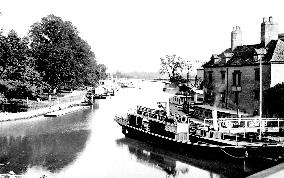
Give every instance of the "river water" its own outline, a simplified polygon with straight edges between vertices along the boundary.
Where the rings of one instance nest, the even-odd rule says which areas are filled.
[[[30,177],[39,177],[45,174],[47,177],[64,178],[79,178],[130,177],[203,177],[207,178],[230,177],[243,177],[265,167],[255,166],[249,166],[242,162],[223,162],[216,160],[203,160],[193,155],[192,157],[186,157],[180,154],[161,149],[133,139],[125,138],[121,132],[121,128],[113,121],[115,114],[127,113],[128,109],[137,104],[155,105],[157,101],[165,101],[170,95],[162,92],[163,84],[158,82],[143,82],[138,85],[142,88],[132,88],[122,89],[113,97],[101,100],[96,100],[95,104],[89,108],[63,116],[55,118],[47,118],[41,117],[28,120],[13,121],[0,123],[0,173],[6,173],[10,171]]]

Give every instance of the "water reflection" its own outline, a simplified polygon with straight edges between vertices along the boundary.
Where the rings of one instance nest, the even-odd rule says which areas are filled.
[[[157,152],[150,151],[150,149],[146,149],[144,145],[144,147],[140,147],[139,145],[134,145],[132,141],[131,143],[131,140],[127,138],[122,138],[124,139],[117,140],[117,144],[121,146],[122,145],[127,145],[129,152],[129,153],[133,154],[137,157],[138,161],[144,164],[154,165],[156,167],[166,172],[168,176],[175,176],[180,173],[184,174],[187,173],[188,173],[188,168],[186,168],[186,167],[179,170],[180,169],[176,167],[176,160],[175,160],[170,157],[163,154],[160,154]]]
[[[185,177],[189,176],[198,177],[244,177],[249,175],[248,172],[253,171],[243,163],[234,163],[226,162],[218,160],[207,160],[201,159],[197,157],[192,156],[192,157],[185,156],[166,150],[160,148],[154,147],[145,143],[127,137],[116,140],[117,145],[121,147],[127,147],[130,154],[135,155],[138,162],[161,169],[166,173],[168,177]]]
[[[79,153],[83,151],[91,131],[88,128],[88,121],[87,117],[89,110],[85,110],[75,114],[70,118],[67,116],[59,118],[43,118],[31,120],[1,123],[0,135],[1,133],[0,142],[0,173],[5,173],[12,171],[18,174],[25,173],[29,168],[38,166],[51,172],[57,172],[74,161]]]
[[[66,133],[58,133],[33,136],[4,137],[0,137],[0,145],[1,150],[0,155],[0,162],[2,165],[0,168],[1,173],[6,173],[12,170],[18,174],[22,173],[26,171],[28,167],[41,166],[52,172],[59,170],[65,166],[71,163],[75,159],[77,154],[83,150],[90,131],[84,130],[79,131]]]

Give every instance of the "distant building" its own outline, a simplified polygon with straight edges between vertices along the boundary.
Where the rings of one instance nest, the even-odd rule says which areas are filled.
[[[231,33],[231,48],[227,49],[220,54],[219,55],[213,54],[208,62],[204,66],[204,102],[213,106],[235,110],[239,109],[241,111],[250,114],[258,114],[260,95],[260,75],[262,75],[262,84],[263,91],[279,83],[284,82],[284,43],[282,40],[284,36],[283,34],[278,34],[278,23],[273,21],[272,16],[268,20],[264,17],[261,25],[261,41],[259,44],[251,45],[242,45],[242,33],[240,27],[234,27]],[[260,74],[260,61],[262,61],[262,74]]]

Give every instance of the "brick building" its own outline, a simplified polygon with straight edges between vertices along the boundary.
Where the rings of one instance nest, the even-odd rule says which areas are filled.
[[[260,75],[262,75],[262,89],[263,91],[279,83],[284,82],[284,43],[281,37],[278,33],[278,24],[273,21],[271,16],[268,20],[264,17],[261,25],[261,41],[259,44],[251,45],[242,45],[242,33],[240,27],[235,27],[231,33],[231,48],[227,49],[220,54],[219,55],[213,54],[209,61],[204,66],[204,102],[213,106],[235,110],[239,109],[241,111],[250,114],[258,114],[260,103]],[[262,74],[260,74],[260,60],[262,65]]]

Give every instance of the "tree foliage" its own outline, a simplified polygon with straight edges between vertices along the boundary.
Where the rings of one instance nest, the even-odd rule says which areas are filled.
[[[97,81],[106,77],[106,66],[102,64],[97,64],[94,53],[93,53],[89,44],[79,36],[79,33],[70,21],[64,21],[59,17],[50,14],[49,16],[42,18],[40,22],[34,23],[31,28],[27,37],[20,38],[14,30],[11,30],[7,35],[3,35],[0,31],[0,101],[4,98],[34,98],[38,96],[46,89],[52,90],[52,89],[65,87],[74,88],[85,85],[96,85]]]
[[[22,38],[18,37],[18,36],[14,30],[11,30],[7,36],[0,35],[0,48],[0,91],[5,97],[10,98],[16,97],[18,98],[33,97],[41,92],[40,90],[45,86],[41,79],[40,75],[35,69],[34,59],[29,56],[28,40],[26,38]]]
[[[183,60],[182,57],[178,56],[174,54],[175,55],[167,55],[163,58],[160,58],[161,62],[160,74],[167,74],[169,78],[171,83],[180,84],[180,83],[184,83],[187,80],[183,78],[181,74],[184,69],[186,68],[190,69],[192,68],[192,64]]]
[[[160,71],[161,74],[167,74],[169,78],[174,77],[179,74],[180,71],[181,73],[184,67],[185,63],[182,58],[183,57],[177,56],[175,54],[173,55],[166,55],[164,58],[160,58],[161,62],[161,66]]]
[[[266,90],[264,94],[264,99],[263,106],[264,112],[262,113],[266,114],[266,117],[278,117],[283,118],[284,116],[284,112],[283,108],[284,104],[284,83],[280,83],[282,84],[278,84],[273,87]]]
[[[88,43],[81,38],[76,28],[68,21],[64,21],[59,17],[53,15],[49,15],[41,19],[41,21],[33,24],[29,33],[31,44],[32,54],[36,61],[37,70],[42,74],[44,81],[50,85],[52,89],[63,87],[72,87],[81,86],[87,84],[94,84],[99,79],[98,74],[98,65],[95,59],[95,56]]]

